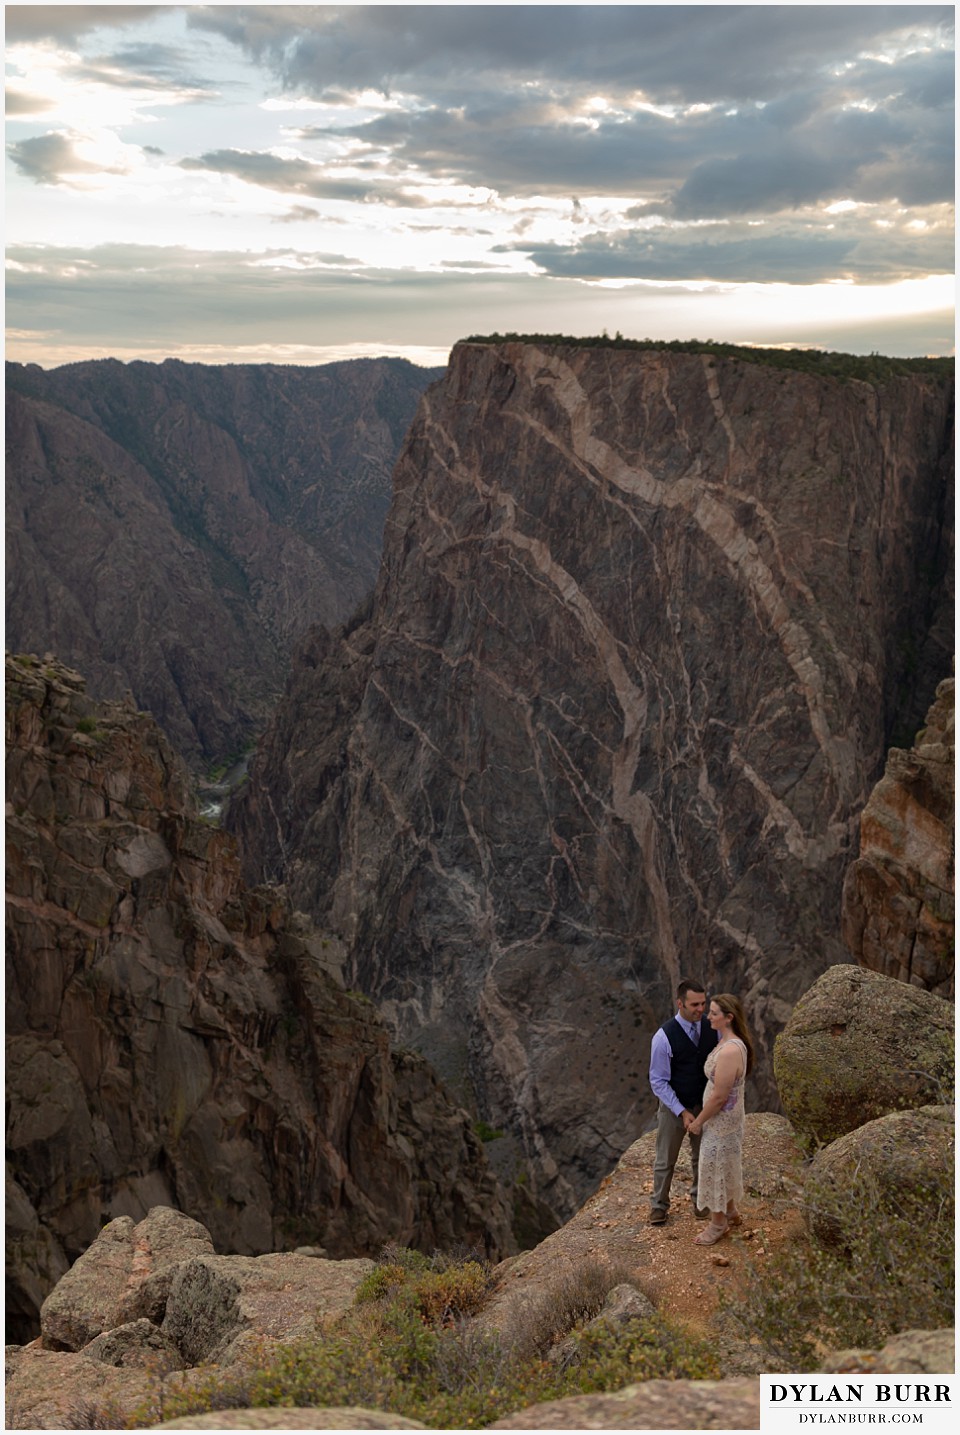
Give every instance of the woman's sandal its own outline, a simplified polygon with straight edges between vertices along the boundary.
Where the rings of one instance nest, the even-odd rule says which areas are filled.
[[[727,1227],[737,1227],[743,1225],[743,1218],[742,1213],[738,1212],[727,1216]]]
[[[694,1243],[701,1246],[711,1245],[715,1243],[728,1233],[729,1226],[726,1221],[723,1226],[719,1226],[711,1221],[706,1227],[695,1239]]]

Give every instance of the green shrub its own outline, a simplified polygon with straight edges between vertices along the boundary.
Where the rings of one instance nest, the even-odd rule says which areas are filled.
[[[719,1379],[723,1374],[718,1358],[707,1342],[693,1338],[680,1326],[658,1316],[647,1319],[632,1319],[616,1327],[602,1323],[575,1336],[579,1351],[579,1368],[576,1374],[580,1390],[585,1393],[615,1390],[627,1385],[654,1379]]]
[[[432,1327],[444,1326],[480,1309],[489,1290],[489,1277],[482,1264],[474,1260],[448,1265],[442,1269],[432,1269],[424,1256],[411,1252],[424,1263],[422,1267],[414,1264],[407,1268],[395,1261],[379,1264],[360,1282],[356,1297],[358,1304],[391,1300],[406,1308],[413,1309],[421,1320]]]
[[[509,1333],[511,1346],[525,1358],[543,1357],[557,1341],[576,1326],[592,1319],[600,1313],[609,1292],[620,1283],[635,1283],[633,1272],[625,1267],[604,1265],[597,1261],[587,1260],[563,1272],[542,1292],[525,1303]]]
[[[807,1192],[807,1215],[822,1227],[843,1230],[843,1240],[827,1246],[804,1234],[761,1267],[752,1263],[738,1300],[721,1300],[747,1337],[758,1341],[772,1361],[772,1369],[816,1370],[821,1348],[879,1348],[890,1335],[909,1329],[940,1329],[954,1325],[954,1210],[952,1200],[945,1199],[939,1214],[931,1212],[928,1196],[917,1198],[906,1190],[892,1207],[889,1192],[881,1192],[875,1183],[863,1177],[857,1196],[861,1220],[851,1223],[849,1194],[822,1189]]]
[[[480,1119],[473,1123],[473,1130],[482,1142],[486,1143],[501,1138],[505,1134],[503,1130],[492,1126],[484,1120]]]

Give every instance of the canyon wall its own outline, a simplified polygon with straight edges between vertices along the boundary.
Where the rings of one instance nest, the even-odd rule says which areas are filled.
[[[951,1000],[955,994],[955,854],[954,850],[955,796],[955,680],[949,677],[940,684],[925,723],[909,749],[891,748],[883,776],[873,791],[861,816],[859,855],[846,874],[842,905],[842,934],[852,956],[859,966],[926,989]]]
[[[223,760],[239,751],[261,726],[282,684],[290,646],[312,622],[341,622],[372,589],[376,576],[393,465],[424,386],[441,371],[418,368],[402,360],[379,358],[312,367],[92,361],[44,371],[34,365],[7,364],[6,567],[6,630],[9,649],[54,654],[83,671],[95,695],[119,700],[127,692],[155,716],[179,750],[193,760]]]
[[[380,576],[371,605],[338,633],[315,632],[300,650],[279,709],[231,817],[253,876],[285,880],[295,902],[342,936],[353,981],[372,997],[396,1033],[426,1051],[444,1075],[471,1088],[485,1118],[515,1134],[537,1173],[539,1193],[568,1214],[648,1124],[654,1105],[646,1082],[650,1034],[671,1012],[676,979],[690,975],[744,998],[760,1049],[752,1105],[776,1106],[770,1050],[795,1000],[828,965],[845,960],[839,917],[843,874],[856,854],[859,817],[897,725],[912,732],[952,659],[952,603],[949,596],[953,383],[918,374],[876,383],[813,376],[705,354],[469,342],[456,346],[446,378],[427,390],[397,466]]]
[[[186,770],[150,717],[122,704],[94,703],[79,676],[58,663],[7,656],[7,938],[6,951],[7,1259],[8,1339],[27,1340],[37,1333],[40,1303],[59,1278],[113,1217],[143,1218],[153,1206],[172,1206],[205,1223],[221,1251],[246,1255],[316,1244],[335,1257],[374,1253],[390,1239],[431,1252],[462,1241],[504,1255],[514,1246],[503,1196],[466,1112],[454,1105],[421,1055],[395,1049],[369,1001],[343,989],[341,946],[286,908],[278,892],[245,887],[231,838],[197,818]]]

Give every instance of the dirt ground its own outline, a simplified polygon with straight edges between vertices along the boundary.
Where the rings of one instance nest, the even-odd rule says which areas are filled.
[[[502,1327],[523,1314],[525,1306],[568,1272],[575,1272],[591,1261],[614,1269],[643,1290],[661,1313],[686,1324],[695,1334],[715,1337],[722,1350],[734,1354],[728,1323],[717,1317],[721,1292],[734,1296],[749,1270],[766,1262],[804,1230],[799,1208],[803,1183],[802,1158],[786,1118],[765,1113],[748,1115],[745,1133],[743,1223],[710,1248],[697,1246],[694,1239],[705,1223],[696,1219],[689,1193],[691,1173],[687,1146],[678,1161],[667,1224],[649,1225],[655,1133],[640,1138],[570,1221],[533,1249],[503,1263],[483,1322]],[[736,1360],[749,1359],[749,1353],[738,1347]],[[736,1373],[756,1373],[744,1366]]]
[[[742,1204],[743,1223],[711,1247],[698,1247],[694,1240],[706,1223],[695,1218],[692,1203],[685,1197],[673,1203],[666,1227],[646,1227],[637,1237],[644,1254],[640,1270],[656,1293],[656,1303],[662,1312],[685,1323],[700,1334],[709,1334],[721,1291],[733,1296],[748,1264],[761,1266],[792,1240],[802,1236],[804,1228],[798,1208],[786,1206],[783,1201],[746,1196]],[[647,1182],[644,1189],[648,1192],[653,1182]]]

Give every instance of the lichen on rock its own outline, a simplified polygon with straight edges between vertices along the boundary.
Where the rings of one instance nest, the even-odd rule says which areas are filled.
[[[954,1099],[954,1010],[952,1004],[920,988],[849,964],[829,967],[800,999],[775,1043],[774,1068],[782,1105],[798,1136],[808,1150],[824,1145],[887,1113]]]

